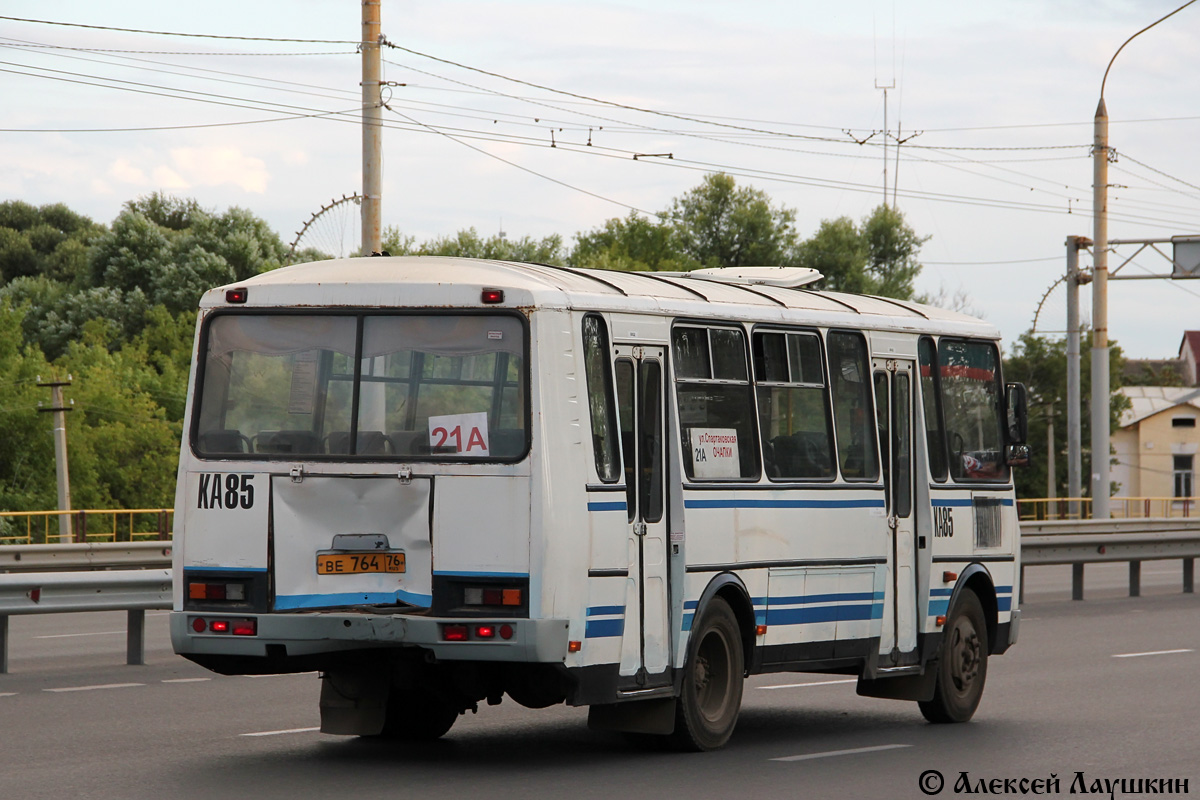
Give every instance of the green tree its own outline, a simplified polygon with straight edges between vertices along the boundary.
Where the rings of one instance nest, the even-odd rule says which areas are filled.
[[[1028,498],[1047,497],[1048,484],[1048,428],[1052,419],[1055,432],[1056,496],[1068,496],[1067,426],[1067,360],[1065,339],[1052,339],[1027,332],[1012,347],[1011,353],[1005,362],[1005,380],[1025,383],[1029,396],[1029,441],[1033,456],[1031,465],[1013,470],[1018,496]],[[1081,358],[1081,443],[1085,494],[1089,488],[1086,476],[1091,474],[1090,429],[1090,358]],[[1114,342],[1110,347],[1110,431],[1118,430],[1121,412],[1128,407],[1129,400],[1119,392],[1124,355]],[[1080,349],[1085,353],[1090,349],[1091,332],[1084,330]]]
[[[473,227],[449,236],[439,237],[417,245],[413,237],[404,235],[396,226],[388,226],[384,232],[381,248],[392,256],[407,255],[425,255],[488,259],[532,263],[562,264],[564,260],[563,241],[561,236],[555,234],[539,239],[527,236],[516,239],[509,239],[503,235],[494,235],[485,239]]]
[[[611,218],[599,229],[576,235],[576,242],[568,260],[571,265],[580,267],[629,271],[680,271],[697,268],[700,264],[687,258],[679,251],[672,226],[661,220],[652,220],[634,212],[625,218]]]
[[[922,269],[917,257],[920,248],[930,237],[920,237],[908,225],[899,210],[881,204],[859,225],[847,217],[823,221],[812,237],[802,242],[797,249],[799,264],[822,271],[824,279],[819,286],[823,289],[910,299],[914,296],[913,281]]]
[[[673,201],[667,216],[682,258],[705,267],[728,267],[766,265],[784,265],[792,263],[796,239],[794,210],[773,206],[765,192],[747,187],[738,187],[731,176],[721,173],[705,175],[701,184]]]
[[[86,258],[89,245],[103,232],[103,228],[84,216],[75,213],[61,203],[36,207],[22,201],[8,201],[0,204],[0,280],[7,282],[21,277],[42,276],[63,282],[72,283],[86,277]]]

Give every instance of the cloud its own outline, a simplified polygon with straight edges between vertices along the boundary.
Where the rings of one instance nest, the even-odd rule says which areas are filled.
[[[229,183],[237,186],[249,193],[265,194],[270,177],[263,160],[245,155],[235,147],[186,147],[172,149],[170,153],[172,163],[177,171],[176,176],[200,186],[215,186]]]
[[[145,172],[139,168],[132,165],[128,159],[120,158],[113,163],[109,170],[109,175],[120,182],[133,184],[144,185],[148,182]]]
[[[171,190],[178,189],[187,189],[191,187],[190,183],[177,172],[169,167],[164,165],[159,165],[152,172],[154,182],[158,188]]]

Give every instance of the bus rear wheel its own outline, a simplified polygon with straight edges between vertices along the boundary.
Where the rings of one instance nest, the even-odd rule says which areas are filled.
[[[708,604],[698,626],[692,628],[680,696],[677,701],[675,728],[672,738],[675,745],[685,750],[702,751],[717,749],[727,742],[736,724],[743,692],[744,657],[739,626],[732,610],[722,598],[714,597]]]
[[[459,709],[440,693],[435,691],[420,691],[393,687],[387,705],[385,724],[381,733],[382,737],[410,741],[431,741],[439,738],[448,732],[459,716]]]
[[[918,702],[921,713],[931,723],[966,722],[972,717],[980,701],[986,680],[989,645],[987,638],[987,628],[981,604],[974,592],[964,589],[945,627],[937,666],[935,690],[933,700]]]

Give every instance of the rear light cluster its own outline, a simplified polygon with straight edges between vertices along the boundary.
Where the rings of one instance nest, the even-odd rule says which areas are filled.
[[[515,626],[506,623],[498,625],[490,624],[442,624],[442,637],[444,641],[456,642],[500,639],[509,641],[515,634]]]
[[[468,606],[522,606],[522,590],[518,588],[480,587],[463,587],[463,605]]]
[[[192,630],[198,634],[208,633],[218,635],[257,636],[257,620],[253,618],[215,618],[207,619],[203,617],[192,617],[190,622]]]
[[[223,582],[189,582],[188,587],[188,597],[192,600],[242,602],[246,600],[246,587],[244,583],[236,582]]]

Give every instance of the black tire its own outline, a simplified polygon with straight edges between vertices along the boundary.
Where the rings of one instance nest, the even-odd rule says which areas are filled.
[[[964,589],[945,626],[936,671],[936,683],[933,700],[919,702],[921,713],[930,723],[948,723],[965,722],[971,719],[981,699],[986,679],[989,646],[986,622],[980,601],[973,591]]]
[[[418,691],[393,688],[387,704],[386,720],[380,737],[409,741],[430,741],[438,739],[448,732],[459,716],[458,708],[436,691]]]
[[[682,750],[705,751],[719,748],[727,742],[736,724],[743,692],[744,660],[741,632],[733,611],[723,599],[715,596],[708,604],[698,625],[693,627],[690,637],[680,696],[677,701],[675,729],[671,737],[674,744]]]

